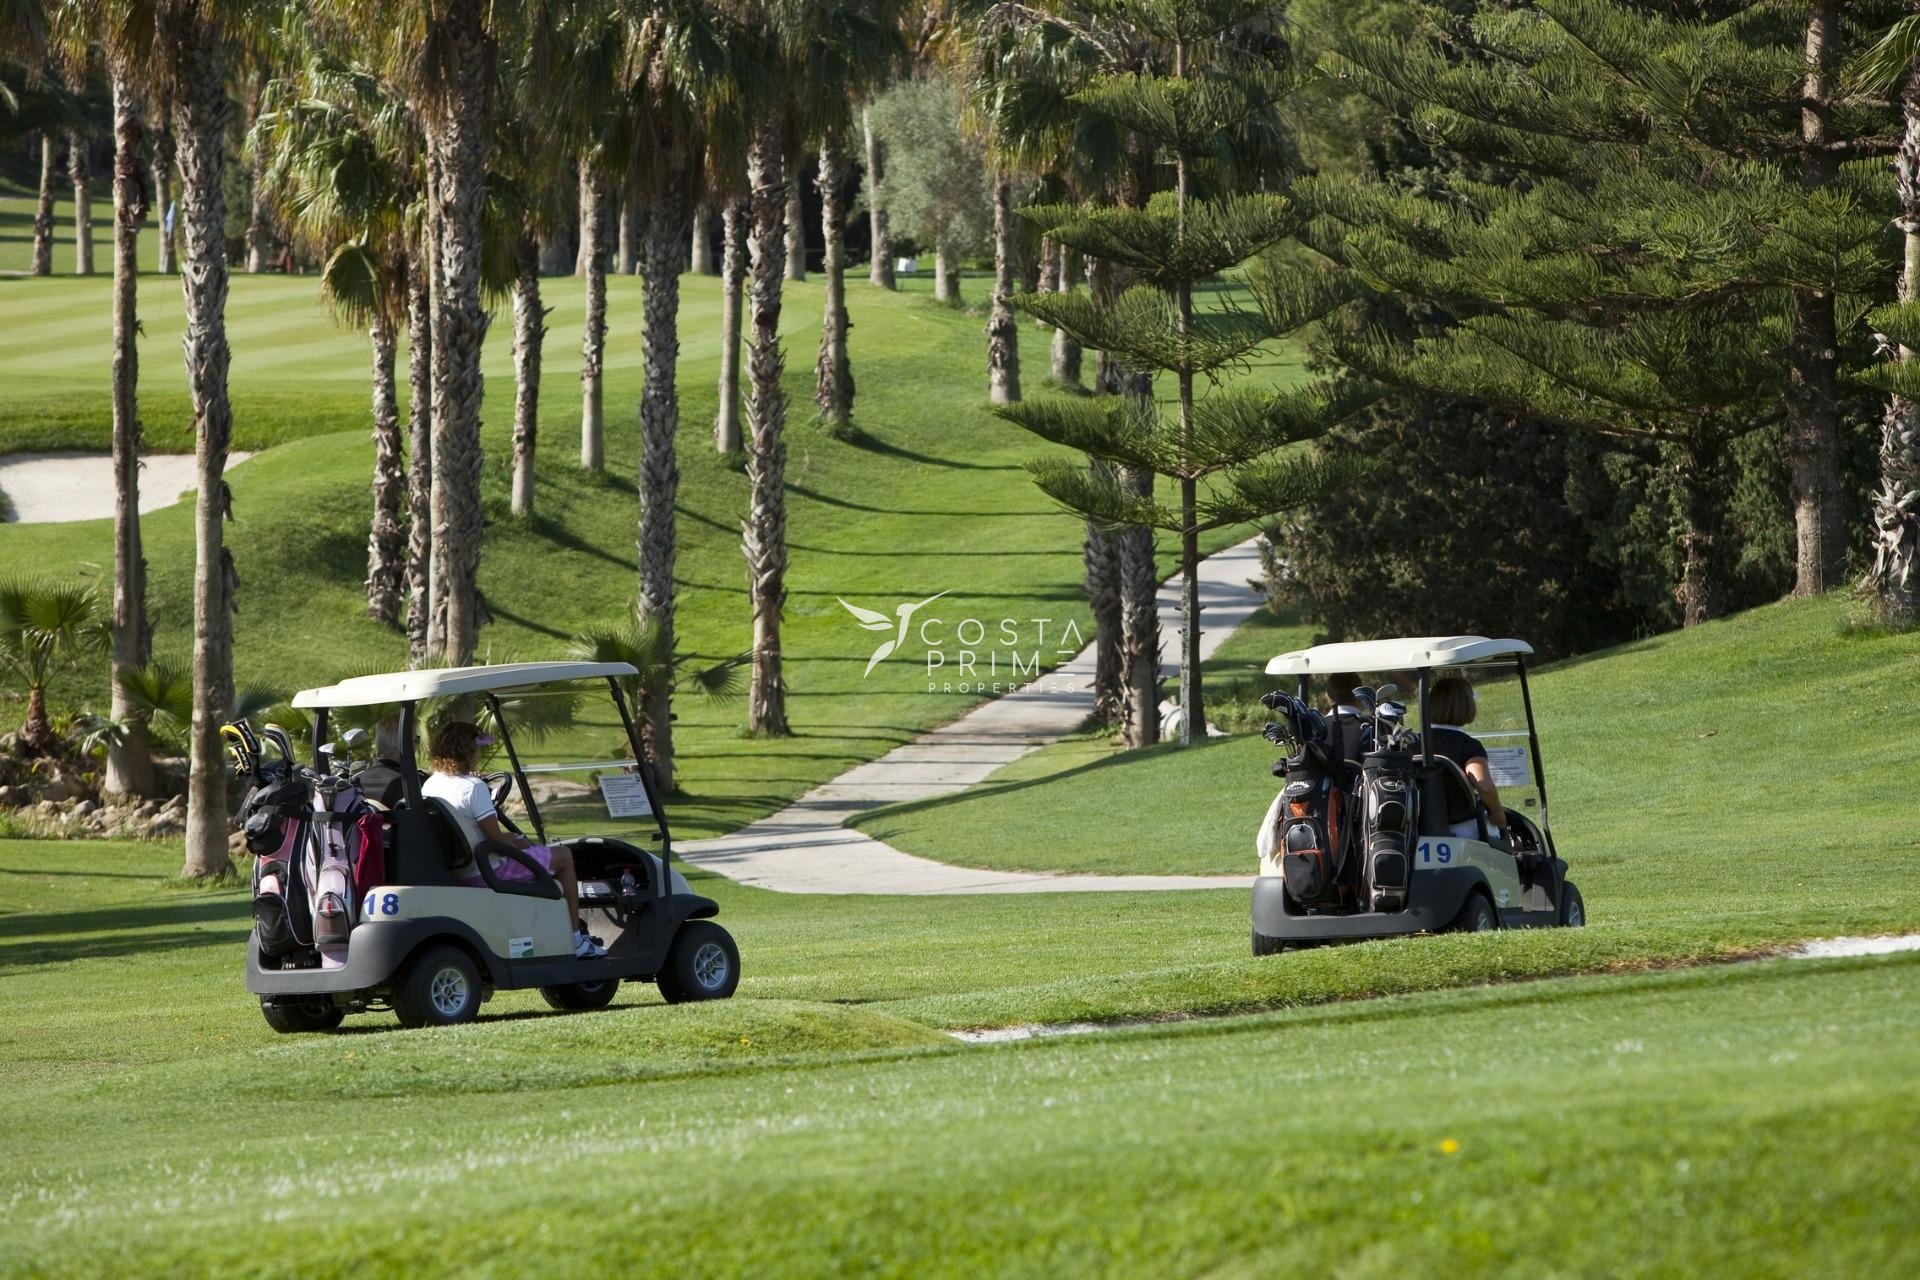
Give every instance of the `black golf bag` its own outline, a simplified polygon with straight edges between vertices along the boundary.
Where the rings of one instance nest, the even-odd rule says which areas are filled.
[[[1405,751],[1376,751],[1365,756],[1359,787],[1361,860],[1360,881],[1367,908],[1374,911],[1399,911],[1407,905],[1413,847],[1419,826],[1416,819],[1419,793],[1413,756]]]
[[[244,801],[238,818],[247,847],[255,856],[253,880],[253,912],[260,949],[267,957],[280,958],[313,943],[311,914],[307,894],[298,887],[302,874],[310,812],[308,786],[297,777],[264,772]]]
[[[1351,887],[1346,865],[1348,816],[1347,795],[1336,770],[1303,763],[1296,766],[1290,761],[1281,803],[1280,863],[1288,893],[1304,907],[1335,906],[1346,898]]]

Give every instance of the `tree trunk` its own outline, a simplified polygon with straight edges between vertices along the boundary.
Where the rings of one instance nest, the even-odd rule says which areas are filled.
[[[517,268],[514,289],[514,336],[515,398],[511,500],[513,514],[525,517],[533,512],[535,467],[542,358],[546,311],[541,302],[538,243],[531,229],[524,229],[515,248]]]
[[[1043,236],[1040,241],[1037,269],[1032,290],[1038,294],[1047,294],[1061,291],[1059,287],[1059,256],[1052,238]],[[1046,321],[1036,316],[1031,323],[1044,330],[1050,328]]]
[[[742,448],[739,381],[742,313],[742,296],[746,271],[749,206],[745,199],[728,199],[723,210],[722,295],[721,350],[715,437],[716,449],[723,453],[731,453]]]
[[[34,684],[29,687],[26,715],[18,733],[20,754],[29,759],[37,757],[58,757],[61,752],[61,742],[51,723],[47,708],[44,685]]]
[[[75,274],[81,276],[94,275],[91,202],[91,179],[88,149],[78,132],[68,132],[69,177],[73,187],[75,208]]]
[[[713,276],[718,274],[712,239],[712,209],[708,201],[702,200],[694,208],[691,219],[689,257],[689,269],[692,273],[704,276]]]
[[[679,478],[676,453],[678,414],[676,379],[678,348],[679,266],[688,235],[688,190],[683,176],[667,175],[650,210],[646,245],[646,277],[642,343],[645,378],[639,408],[642,448],[638,485],[639,617],[658,626],[666,654],[675,649],[676,502]],[[663,790],[673,789],[674,765],[671,711],[671,677],[660,679],[643,691],[646,746]]]
[[[41,136],[41,163],[40,182],[33,229],[34,235],[30,271],[33,276],[47,276],[51,274],[51,252],[55,219],[55,184],[58,171],[58,146],[51,132],[43,132]]]
[[[804,283],[806,277],[806,228],[803,196],[805,180],[797,170],[791,175],[787,186],[784,225],[784,273],[787,280]]]
[[[1014,255],[1010,180],[1003,174],[996,179],[994,190],[994,232],[995,278],[986,333],[988,338],[989,401],[994,404],[1017,403],[1021,398],[1019,371],[1018,326],[1010,301],[1014,288],[1015,259]]]
[[[142,796],[152,793],[154,780],[146,718],[123,693],[123,680],[150,660],[150,642],[145,606],[145,565],[138,503],[141,427],[138,415],[138,236],[149,211],[150,193],[142,153],[145,132],[139,98],[124,67],[115,66],[112,81],[115,144],[113,190],[115,219],[112,386],[115,548],[111,632],[111,719],[126,727],[123,737],[108,748],[102,789],[107,795]]]
[[[395,383],[397,336],[390,316],[376,309],[369,331],[372,362],[372,410],[374,457],[372,485],[373,512],[368,545],[367,616],[378,624],[395,625],[400,619],[401,597],[406,574],[407,532],[405,518],[408,481]]]
[[[1118,727],[1124,721],[1121,642],[1122,628],[1119,547],[1114,537],[1089,522],[1085,527],[1083,557],[1085,568],[1085,587],[1095,626],[1094,712],[1096,723]],[[1116,473],[1112,463],[1089,457],[1089,466],[1097,480],[1110,481]]]
[[[1797,550],[1795,596],[1815,595],[1837,585],[1843,566],[1846,538],[1839,483],[1839,400],[1836,384],[1837,340],[1834,292],[1829,288],[1796,287],[1793,291],[1790,385],[1786,406],[1786,435],[1792,483]],[[1831,183],[1837,166],[1833,155],[1824,149],[1830,135],[1834,71],[1840,56],[1838,4],[1814,3],[1808,12],[1805,48],[1805,78],[1802,85],[1800,183],[1810,193]]]
[[[584,160],[577,166],[576,228],[574,275],[586,276],[589,257],[588,218],[599,216],[597,212],[589,212],[597,207],[592,195],[592,178],[590,168]]]
[[[1080,387],[1082,372],[1082,346],[1063,329],[1055,328],[1052,335],[1051,356],[1051,376],[1056,385],[1063,387]],[[1057,266],[1055,276],[1056,292],[1069,293],[1073,291],[1076,256],[1073,250],[1063,244],[1057,247]]]
[[[580,466],[588,471],[601,471],[604,464],[603,370],[606,329],[607,200],[605,179],[593,172],[582,185],[582,258],[585,269],[585,317],[582,353],[582,401]]]
[[[821,195],[825,291],[823,326],[816,368],[816,402],[823,420],[833,432],[842,432],[851,424],[855,391],[848,350],[849,318],[845,303],[844,210],[840,196],[848,162],[833,130],[820,149],[818,183]]]
[[[223,521],[230,516],[230,496],[224,477],[232,423],[227,381],[230,355],[223,317],[228,285],[223,177],[225,135],[229,111],[221,65],[221,37],[200,6],[171,5],[161,8],[159,40],[176,62],[174,110],[182,180],[181,221],[185,239],[183,352],[196,429],[195,567],[193,593],[192,711],[184,877],[206,877],[231,873],[228,845],[227,774],[219,728],[232,709],[232,622],[236,581],[231,553],[224,545]]]
[[[1920,402],[1896,395],[1890,397],[1882,418],[1879,454],[1880,484],[1873,497],[1873,559],[1862,586],[1869,593],[1883,622],[1905,629],[1920,619],[1920,583],[1914,579],[1915,559],[1920,553]],[[1902,97],[1904,135],[1894,163],[1904,253],[1897,300],[1908,305],[1920,300],[1920,67],[1918,63],[1909,75]],[[1894,349],[1893,359],[1914,362],[1917,353],[1903,346]]]
[[[249,221],[245,235],[248,274],[259,274],[270,270],[276,245],[272,203],[265,179],[268,158],[265,147],[249,146],[248,179]],[[250,135],[257,118],[267,76],[264,70],[253,82],[249,96],[246,126]]]
[[[866,190],[869,213],[871,251],[869,275],[870,283],[889,290],[896,289],[895,268],[888,215],[881,197],[881,184],[884,178],[883,145],[871,126],[869,108],[863,104],[861,115],[866,155]]]
[[[753,619],[753,667],[749,691],[748,728],[753,733],[783,735],[788,732],[780,634],[788,553],[785,535],[784,476],[786,449],[783,437],[786,405],[781,384],[784,359],[778,335],[786,252],[785,224],[790,206],[778,120],[765,120],[758,127],[748,157],[752,223],[750,305],[752,330],[749,370],[747,470],[750,484],[750,509],[743,527],[743,548],[748,567]]]
[[[172,128],[169,123],[156,131],[154,141],[154,164],[157,207],[160,211],[158,267],[161,273],[170,275],[178,272],[177,235],[174,213],[174,175],[176,150]]]
[[[489,321],[481,294],[485,157],[490,128],[489,89],[494,46],[483,27],[483,0],[449,0],[437,23],[448,83],[426,120],[427,139],[437,172],[435,207],[439,229],[435,282],[433,446],[433,595],[445,601],[445,625],[439,653],[450,665],[463,666],[472,662],[484,609],[476,584],[484,520],[480,497],[482,466],[480,427],[483,386],[480,356]]]
[[[1677,498],[1683,522],[1680,544],[1682,555],[1682,577],[1675,594],[1682,608],[1683,626],[1690,628],[1715,616],[1718,610],[1719,572],[1716,549],[1717,534],[1721,525],[1725,477],[1722,472],[1723,444],[1703,431],[1684,445],[1673,447]]]
[[[618,273],[622,275],[634,275],[640,272],[640,236],[638,212],[639,205],[638,198],[630,193],[623,193],[618,200],[619,213],[618,254]]]
[[[936,301],[958,306],[963,300],[958,266],[949,248],[948,242],[943,238],[935,243],[935,272],[933,294]]]
[[[407,569],[409,665],[417,668],[428,662],[430,625],[433,612],[431,563],[432,541],[432,366],[432,329],[431,248],[425,231],[409,261],[407,275],[409,312],[409,459],[408,482],[409,536]]]
[[[569,244],[564,231],[557,231],[540,237],[539,271],[542,276],[560,276],[568,273]]]
[[[1179,678],[1182,747],[1206,742],[1206,730],[1203,679],[1200,657],[1201,609],[1198,596],[1197,483],[1191,472],[1195,464],[1193,431],[1194,371],[1190,362],[1184,361],[1178,370],[1178,438],[1182,473],[1180,477],[1181,515],[1181,604],[1182,638]],[[1176,186],[1177,242],[1183,247],[1190,191],[1188,160],[1183,153],[1176,156]],[[1192,284],[1182,279],[1176,289],[1177,334],[1183,350],[1190,343],[1193,314]],[[1186,74],[1185,44],[1176,44],[1176,75]]]

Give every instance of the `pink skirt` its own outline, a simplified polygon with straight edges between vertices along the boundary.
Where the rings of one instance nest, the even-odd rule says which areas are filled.
[[[496,859],[495,868],[497,878],[504,882],[531,882],[534,878],[534,874],[518,861],[502,857]],[[533,846],[521,851],[524,855],[539,865],[551,875],[553,871],[552,852],[548,846]],[[477,870],[459,881],[462,886],[483,887],[488,883]]]

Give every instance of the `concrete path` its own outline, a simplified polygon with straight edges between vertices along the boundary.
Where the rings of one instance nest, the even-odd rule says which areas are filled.
[[[883,805],[950,794],[975,785],[1003,765],[1078,730],[1092,712],[1094,654],[1090,646],[1054,672],[808,792],[788,808],[726,836],[675,846],[684,859],[753,886],[794,893],[942,894],[1248,888],[1253,874],[1251,847],[1248,874],[1239,876],[1075,875],[994,871],[955,866],[907,854],[844,824],[861,813]],[[1260,606],[1262,597],[1249,583],[1260,576],[1257,538],[1209,556],[1201,565],[1202,657],[1208,656]],[[1177,579],[1159,592],[1162,672],[1172,673],[1178,666],[1179,616]]]
[[[114,517],[114,473],[111,453],[91,452],[23,452],[0,456],[0,488],[13,508],[12,520],[22,523],[59,522]],[[172,505],[197,486],[196,459],[192,454],[147,454],[141,460],[139,511],[144,514]],[[228,455],[228,471],[246,461],[252,454],[235,450]]]

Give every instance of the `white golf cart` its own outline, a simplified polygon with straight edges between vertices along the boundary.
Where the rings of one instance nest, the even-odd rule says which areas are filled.
[[[726,930],[711,920],[719,908],[672,869],[669,826],[620,681],[637,673],[626,663],[546,662],[401,672],[361,677],[298,693],[293,704],[312,713],[312,764],[297,765],[284,733],[266,732],[284,759],[260,764],[255,775],[295,801],[282,809],[286,901],[306,917],[305,946],[297,922],[290,943],[276,936],[265,951],[260,925],[249,940],[245,982],[270,1024],[283,1031],[330,1030],[348,1013],[387,1006],[406,1027],[469,1021],[497,988],[537,988],[557,1010],[587,1010],[607,1006],[624,979],[653,981],[668,1002],[726,998],[740,980],[738,951]],[[576,958],[562,890],[553,875],[515,847],[488,838],[467,814],[422,794],[416,760],[400,760],[401,795],[375,819],[383,831],[385,869],[378,883],[356,884],[324,904],[313,883],[329,872],[322,864],[329,795],[345,793],[356,775],[329,733],[329,714],[356,707],[358,718],[396,713],[410,757],[418,740],[423,700],[453,698],[486,706],[510,771],[489,778],[504,826],[521,831],[506,813],[514,790],[535,843],[548,842],[528,773],[599,773],[609,815],[636,819],[646,848],[612,836],[568,837],[578,875],[582,925],[606,947],[604,956]],[[579,696],[582,682],[605,685],[624,731],[624,759],[522,765],[503,702],[558,692]],[[229,737],[258,763],[265,753],[243,722]],[[346,755],[364,733],[345,734]]]
[[[1525,660],[1532,648],[1522,640],[1453,635],[1327,644],[1278,655],[1265,668],[1267,675],[1295,677],[1295,691],[1268,693],[1266,702],[1289,726],[1269,725],[1270,739],[1290,742],[1290,755],[1273,768],[1287,780],[1259,834],[1260,870],[1252,896],[1252,946],[1256,956],[1314,944],[1434,931],[1584,925],[1584,904],[1554,846]],[[1475,684],[1476,714],[1467,731],[1486,745],[1489,770],[1507,817],[1504,829],[1493,822],[1469,778],[1416,729],[1431,725],[1428,696],[1438,673],[1467,675]],[[1379,678],[1383,683],[1358,689],[1359,716],[1328,720],[1310,701],[1311,681],[1337,675]],[[1387,696],[1410,683],[1417,693],[1418,726],[1408,723],[1407,708]]]

